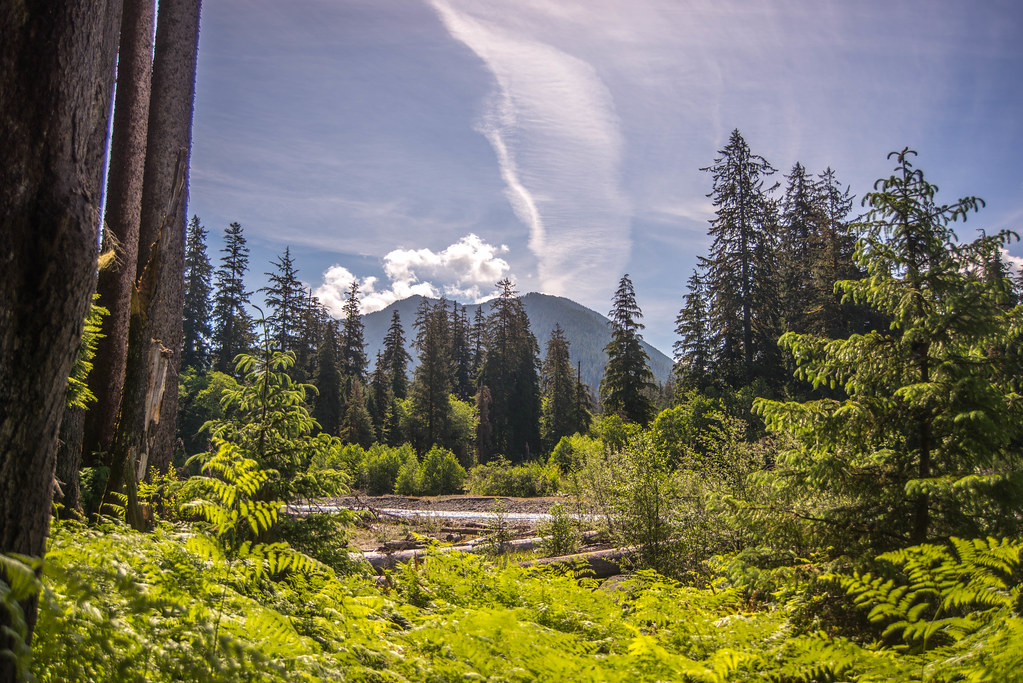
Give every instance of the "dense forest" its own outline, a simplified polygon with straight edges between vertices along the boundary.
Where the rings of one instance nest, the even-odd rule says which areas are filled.
[[[1023,442],[1023,286],[1006,265],[1007,230],[962,241],[953,229],[984,208],[979,197],[942,198],[908,148],[890,154],[892,170],[858,201],[830,167],[815,174],[797,162],[776,186],[767,184],[777,170],[735,131],[705,171],[711,201],[710,247],[680,294],[674,378],[656,384],[642,343],[642,310],[629,276],[622,274],[610,305],[606,371],[596,387],[583,384],[562,327],[532,331],[514,282],[502,279],[488,313],[453,301],[422,301],[412,322],[394,315],[379,354],[367,358],[358,283],[351,284],[341,319],[334,319],[303,285],[288,247],[269,265],[259,307],[244,284],[250,257],[241,223],[228,225],[219,258],[208,254],[206,226],[185,214],[199,3],[165,0],[158,4],[77,3],[0,22],[0,85],[20,102],[0,124],[0,140],[9,158],[0,187],[5,264],[0,311],[0,680],[72,681],[277,680],[1015,680],[1023,677],[1021,446]],[[508,553],[500,506],[483,554],[450,552],[452,543],[432,541],[421,556],[378,574],[352,541],[368,518],[326,503],[351,494],[429,496],[467,492],[475,496],[558,498],[542,526],[539,553]],[[602,538],[615,569],[605,573],[578,551],[583,538]],[[112,132],[103,231],[97,224],[107,125]],[[119,62],[114,120],[108,123],[115,55]]]

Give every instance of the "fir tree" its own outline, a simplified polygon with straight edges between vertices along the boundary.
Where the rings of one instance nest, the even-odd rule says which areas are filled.
[[[419,356],[419,364],[415,371],[410,394],[412,410],[417,422],[416,444],[418,449],[424,452],[433,446],[438,445],[449,430],[451,415],[449,396],[451,389],[451,364],[449,330],[446,301],[442,300],[435,306],[425,299],[420,303],[415,324],[417,332],[415,346]]]
[[[345,402],[345,410],[340,429],[340,436],[345,442],[358,444],[365,448],[370,447],[375,439],[373,423],[368,409],[362,382],[356,378],[351,378],[349,392]]]
[[[212,267],[208,258],[206,241],[207,231],[201,224],[197,216],[193,216],[188,231],[185,260],[185,283],[183,321],[182,367],[195,369],[202,372],[210,368],[212,352],[211,345],[212,329],[211,324],[212,302]]]
[[[340,435],[343,406],[341,392],[342,378],[338,368],[338,334],[336,321],[328,321],[323,326],[322,338],[318,346],[316,357],[315,385],[318,392],[315,403],[314,416],[324,432],[335,436]]]
[[[214,327],[214,345],[217,358],[216,367],[219,372],[234,374],[234,359],[236,355],[247,351],[253,346],[254,338],[252,320],[245,308],[251,293],[245,290],[244,277],[248,268],[248,250],[241,225],[233,221],[225,232],[225,245],[222,251],[221,263],[215,274],[216,286],[213,315]]]
[[[704,390],[710,383],[710,365],[713,353],[709,316],[708,295],[703,280],[696,268],[688,281],[688,291],[684,298],[684,304],[676,319],[676,333],[679,337],[674,346],[677,391],[684,393],[691,389]]]
[[[405,399],[408,394],[408,381],[407,368],[411,358],[405,347],[405,335],[398,311],[394,309],[390,326],[383,340],[383,348],[381,360],[383,369],[389,378],[391,392],[396,399]]]
[[[340,350],[339,365],[342,375],[350,379],[364,380],[367,362],[365,353],[364,326],[362,320],[359,298],[359,289],[358,282],[353,280],[343,308],[344,318],[340,338]]]
[[[713,239],[709,257],[703,261],[710,298],[710,310],[715,340],[715,371],[737,386],[747,384],[757,377],[772,374],[771,361],[776,354],[777,329],[775,325],[772,295],[774,287],[774,206],[763,190],[763,179],[776,171],[763,157],[753,154],[739,132],[735,130],[713,166],[700,169],[712,173],[713,189],[709,196],[717,210],[709,231]]]
[[[485,353],[486,344],[487,324],[486,317],[483,311],[483,305],[478,305],[475,310],[473,321],[470,332],[472,379],[474,384],[479,387],[479,378]]]
[[[818,236],[825,218],[822,214],[816,185],[803,166],[797,162],[786,177],[787,184],[782,204],[779,224],[778,267],[777,280],[779,289],[778,299],[782,330],[804,333],[808,329],[813,297],[811,282],[812,273],[808,266],[819,243]]]
[[[605,349],[608,359],[600,386],[601,399],[605,413],[620,415],[625,420],[645,426],[653,416],[653,404],[648,394],[649,390],[656,388],[648,362],[648,357],[641,345],[642,338],[639,332],[644,326],[637,321],[643,315],[636,301],[633,285],[627,273],[621,279],[609,314],[612,337]]]
[[[378,352],[376,357],[373,371],[370,375],[368,391],[367,406],[374,428],[376,439],[379,443],[387,443],[389,439],[388,413],[392,406],[394,399],[390,376],[385,365],[382,352]]]
[[[474,389],[472,379],[472,350],[470,346],[470,332],[465,307],[453,301],[450,319],[451,352],[453,368],[453,393],[462,400],[470,400],[474,395]]]
[[[541,398],[541,409],[540,428],[543,447],[546,452],[552,451],[562,437],[577,433],[586,429],[588,415],[579,400],[579,388],[576,374],[571,366],[569,344],[560,325],[556,325],[546,345],[540,378]]]
[[[537,370],[538,362],[538,344],[530,329],[524,307],[511,282],[506,279],[498,283],[502,294],[493,302],[492,313],[487,317],[486,346],[479,381],[480,385],[489,387],[490,395],[489,416],[494,452],[484,455],[503,454],[513,461],[527,459],[538,452],[540,447],[539,421],[540,405]]]
[[[306,297],[304,287],[298,278],[298,272],[290,255],[290,248],[286,247],[283,253],[272,264],[276,270],[265,273],[270,284],[258,291],[265,293],[265,300],[270,312],[267,322],[270,336],[276,350],[296,352],[302,341],[300,335],[303,311]]]

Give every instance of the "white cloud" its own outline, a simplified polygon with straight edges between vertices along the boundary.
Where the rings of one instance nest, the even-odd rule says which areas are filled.
[[[385,289],[378,290],[379,278],[371,276],[359,280],[361,311],[367,313],[382,310],[392,303],[416,295],[431,297],[447,296],[462,301],[478,301],[487,296],[497,282],[508,275],[511,266],[497,255],[509,251],[506,245],[496,246],[490,245],[474,234],[469,234],[438,253],[428,249],[396,249],[383,256],[383,269],[389,283]],[[331,314],[340,317],[350,286],[358,277],[341,265],[334,265],[323,274],[323,284],[315,289],[314,293]]]
[[[529,247],[538,260],[539,285],[545,291],[584,300],[605,294],[625,266],[630,252],[630,206],[620,187],[620,168],[624,143],[612,95],[591,63],[537,38],[533,27],[512,4],[473,5],[472,10],[448,0],[433,0],[432,4],[452,37],[466,45],[480,58],[496,82],[477,127],[492,146],[505,187],[505,195],[520,221],[529,228]]]

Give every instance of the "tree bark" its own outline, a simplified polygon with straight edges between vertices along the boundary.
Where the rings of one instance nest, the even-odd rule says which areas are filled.
[[[163,240],[159,276],[161,292],[150,312],[153,339],[160,341],[171,353],[158,425],[148,464],[162,470],[171,464],[176,433],[178,382],[183,332],[182,328],[188,163],[191,139],[201,0],[161,0],[159,4],[143,189],[137,269],[140,273],[150,257],[150,251],[162,228],[168,231]],[[184,154],[184,195],[168,209],[168,200],[174,195],[178,160]]]
[[[75,0],[60,3],[23,1],[0,3],[0,154],[0,279],[0,552],[42,557],[48,532],[54,480],[56,439],[64,409],[68,374],[75,358],[91,296],[96,264],[99,208],[107,126],[111,100],[117,29],[120,22],[120,0],[102,2]],[[0,681],[13,679],[17,670],[11,658],[0,658]],[[35,620],[35,599],[23,604],[30,638]],[[0,607],[0,627],[11,625],[11,616]],[[10,636],[0,634],[0,650],[11,645]]]
[[[83,458],[91,464],[93,452],[109,452],[113,440],[115,423],[124,381],[127,352],[131,291],[136,279],[143,176],[146,154],[155,7],[153,0],[135,0],[125,4],[121,23],[115,110],[111,141],[102,250],[114,256],[101,270],[97,286],[98,303],[109,311],[103,323],[89,384],[97,399],[86,415]]]
[[[60,517],[68,519],[79,519],[83,517],[79,479],[79,469],[81,465],[83,436],[86,411],[79,407],[70,407],[65,410],[60,427],[56,459],[56,483],[59,488],[55,492],[54,501],[64,506]]]

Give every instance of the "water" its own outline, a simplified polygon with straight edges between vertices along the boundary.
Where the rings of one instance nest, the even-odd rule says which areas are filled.
[[[499,513],[491,511],[450,511],[427,509],[416,510],[383,508],[375,508],[380,512],[401,518],[440,518],[470,520],[495,520],[502,518],[507,521],[525,521],[536,522],[550,520],[552,515],[548,513],[533,513],[511,512]],[[333,512],[345,509],[351,509],[343,506],[329,505],[314,506],[298,505],[287,508],[300,513],[319,512]],[[577,519],[587,517],[572,515]]]

